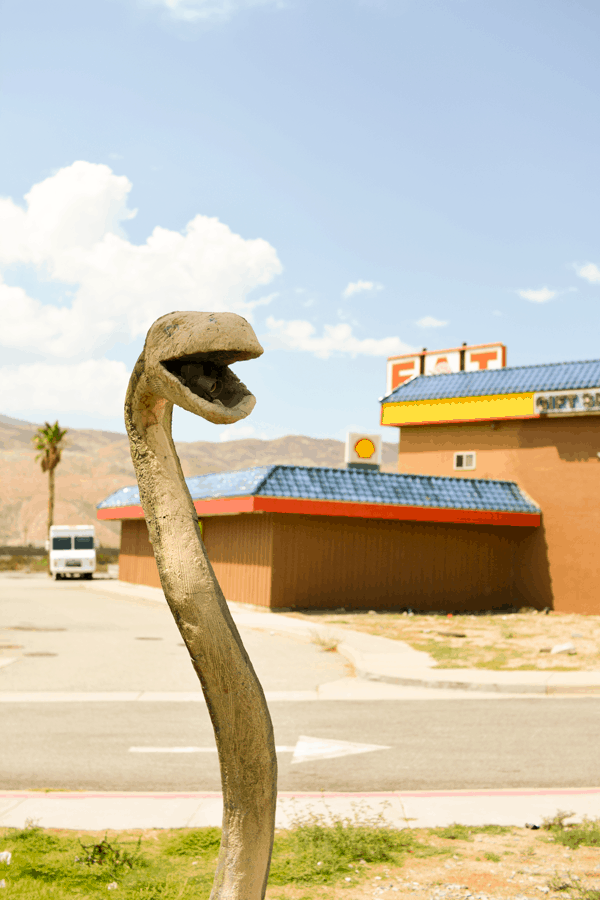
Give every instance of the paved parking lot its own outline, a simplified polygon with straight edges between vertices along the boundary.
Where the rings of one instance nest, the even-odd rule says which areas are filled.
[[[199,683],[168,606],[138,597],[101,592],[101,580],[90,591],[85,583],[77,580],[54,582],[46,576],[26,577],[4,573],[0,580],[0,661],[13,660],[0,669],[0,692],[15,691],[113,692],[124,691],[198,692]],[[265,691],[313,690],[319,685],[346,677],[348,666],[338,654],[322,652],[318,645],[300,637],[241,627],[239,631]]]

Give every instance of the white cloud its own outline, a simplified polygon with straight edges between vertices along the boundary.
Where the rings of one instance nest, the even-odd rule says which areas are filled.
[[[146,0],[147,5],[162,6],[175,18],[183,21],[190,22],[214,20],[227,21],[236,13],[244,9],[266,6],[271,6],[277,8],[283,8],[286,4],[281,0]]]
[[[251,425],[243,425],[235,424],[228,427],[219,434],[219,442],[226,442],[236,440],[250,439],[261,440],[267,440],[281,436],[279,433],[270,435],[267,431],[261,430]]]
[[[582,266],[576,266],[575,268],[578,275],[591,283],[600,283],[600,268],[596,265],[592,263],[588,263]]]
[[[225,442],[243,439],[268,440],[274,440],[290,433],[269,422],[258,420],[254,425],[249,424],[245,421],[239,422],[225,428],[219,435],[219,442]]]
[[[272,297],[251,301],[246,296],[255,288],[269,283],[282,269],[275,249],[263,239],[244,239],[215,218],[196,215],[181,233],[156,226],[144,244],[133,245],[123,232],[121,223],[136,215],[126,207],[131,184],[125,176],[116,176],[108,166],[79,161],[36,184],[26,196],[26,208],[21,208],[10,199],[0,199],[0,344],[62,357],[86,353],[117,338],[127,341],[142,336],[154,319],[174,309],[227,310],[249,315],[253,307],[269,302]],[[40,302],[17,284],[11,285],[9,266],[18,264],[34,266],[42,277],[76,287],[64,293],[68,302],[60,306]]]
[[[275,338],[279,346],[311,353],[320,358],[326,359],[334,353],[342,353],[351,355],[386,356],[412,351],[411,347],[395,336],[378,339],[372,338],[360,339],[353,335],[351,324],[324,325],[324,333],[320,337],[315,335],[316,329],[310,322],[303,320],[284,321],[269,317],[267,323],[270,337]]]
[[[448,325],[448,321],[441,320],[429,315],[421,318],[416,323],[419,327],[426,328],[433,328],[444,327]]]
[[[540,289],[536,289],[518,290],[517,292],[520,297],[529,301],[539,303],[544,303],[554,298],[559,292],[548,288],[547,286]]]
[[[256,432],[256,429],[251,425],[246,425],[236,428],[233,424],[232,426],[221,432],[219,436],[219,442],[225,442],[237,440],[253,438],[255,439],[259,437]]]
[[[255,300],[246,301],[246,310],[247,312],[254,309],[258,307],[269,305],[279,296],[279,292],[273,292],[270,294],[259,298]]]
[[[342,296],[347,299],[358,293],[379,291],[383,289],[383,285],[377,282],[358,280],[360,281],[349,283],[342,293]]]
[[[125,394],[130,374],[124,362],[108,360],[87,360],[76,364],[55,364],[39,362],[25,365],[0,367],[0,408],[4,411],[40,410],[49,419],[66,412],[86,412],[106,416],[122,416]]]

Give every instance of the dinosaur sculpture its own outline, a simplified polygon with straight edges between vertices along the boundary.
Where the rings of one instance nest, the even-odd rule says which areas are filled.
[[[149,329],[143,351],[134,368],[126,395],[125,418],[141,499],[164,593],[200,680],[215,732],[220,765],[224,807],[222,839],[211,900],[262,900],[265,894],[274,832],[277,767],[272,725],[264,694],[242,642],[204,548],[198,524],[198,517],[185,482],[171,433],[173,403],[214,423],[232,423],[250,414],[256,399],[227,366],[235,361],[256,358],[263,352],[249,323],[232,313],[174,312],[158,319]]]

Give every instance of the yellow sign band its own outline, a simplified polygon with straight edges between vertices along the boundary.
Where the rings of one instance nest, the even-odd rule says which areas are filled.
[[[437,399],[384,403],[382,407],[382,425],[404,425],[441,422],[489,420],[507,418],[517,418],[537,416],[533,403],[534,393],[530,393]]]

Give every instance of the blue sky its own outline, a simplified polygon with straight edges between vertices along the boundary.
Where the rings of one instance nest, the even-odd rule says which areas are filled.
[[[266,351],[262,358],[237,369],[259,400],[251,418],[226,430],[180,412],[175,417],[175,438],[213,440],[249,436],[269,438],[294,433],[343,439],[347,430],[380,431],[378,398],[384,393],[386,356],[419,348],[499,341],[507,343],[509,366],[596,357],[600,277],[598,149],[600,145],[599,4],[593,0],[197,0],[4,0],[0,4],[0,314],[0,413],[35,421],[58,418],[66,426],[123,430],[121,412],[124,387],[150,321],[171,309],[231,309],[250,319]],[[396,430],[382,429],[385,440],[396,440]]]

